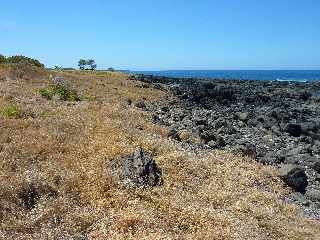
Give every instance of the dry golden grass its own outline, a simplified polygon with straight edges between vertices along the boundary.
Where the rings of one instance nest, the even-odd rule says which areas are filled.
[[[144,98],[148,103],[167,97],[166,93],[157,90],[138,87],[139,83],[127,80],[127,76],[119,73],[73,72],[53,72],[43,75],[39,79],[37,73],[31,80],[21,79],[0,82],[0,110],[11,105],[16,105],[23,114],[16,118],[0,116],[0,239],[86,239],[81,237],[85,236],[89,239],[298,239],[320,239],[320,224],[306,219],[295,206],[283,203],[281,199],[288,191],[277,177],[274,168],[263,166],[250,160],[222,152],[188,152],[166,137],[167,130],[151,123],[149,114],[127,104],[128,97],[134,102]],[[135,189],[125,188],[111,178],[111,164],[122,156],[131,153],[140,145],[154,154],[158,165],[162,168],[164,176],[164,185],[150,189]],[[49,74],[64,76],[85,100],[78,102],[49,101],[39,96],[38,89],[49,84]],[[28,209],[21,200],[24,193],[34,187],[39,191],[39,198],[34,206]],[[0,67],[0,74],[6,74],[6,67]]]

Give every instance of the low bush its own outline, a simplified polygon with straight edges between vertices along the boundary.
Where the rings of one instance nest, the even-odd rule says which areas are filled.
[[[55,96],[58,96],[61,100],[68,101],[80,101],[80,99],[76,91],[70,89],[65,86],[61,85],[51,85],[46,88],[40,89],[40,94],[47,99],[50,100]]]
[[[29,64],[37,67],[44,68],[44,64],[40,63],[41,62],[36,59],[35,59],[28,57],[20,55],[13,56],[7,57],[0,55],[0,63],[9,63],[16,64],[18,63]]]
[[[11,105],[9,106],[8,106],[1,110],[0,112],[2,116],[10,118],[19,118],[21,115],[21,113],[19,109],[16,105]]]

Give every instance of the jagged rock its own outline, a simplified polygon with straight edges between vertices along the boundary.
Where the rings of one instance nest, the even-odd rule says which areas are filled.
[[[302,132],[301,125],[297,124],[291,124],[291,123],[287,125],[286,128],[286,132],[290,134],[288,135],[294,136],[292,137],[297,137],[301,136]]]
[[[175,129],[171,129],[168,133],[168,137],[169,137],[178,141],[181,141],[181,139],[179,135],[179,131]]]
[[[195,124],[198,126],[202,125],[205,126],[207,125],[207,120],[205,119],[198,118],[196,119],[195,120]]]
[[[237,152],[243,155],[243,156],[247,156],[255,159],[257,156],[257,150],[255,145],[251,143],[245,143],[235,148],[236,152]]]
[[[123,173],[126,180],[129,184],[138,187],[143,187],[161,185],[163,182],[161,169],[159,168],[153,158],[141,148],[133,154],[123,159]]]
[[[304,102],[305,101],[309,100],[312,96],[312,94],[311,93],[307,91],[303,91],[303,92],[299,94],[300,100],[301,98]]]
[[[222,148],[226,146],[226,143],[223,137],[219,136],[216,136],[215,141],[211,140],[213,141],[208,142],[208,145],[213,148]]]
[[[284,165],[279,169],[280,175],[280,176],[287,185],[296,191],[302,193],[303,195],[306,191],[306,187],[308,186],[308,178],[305,172],[302,168],[297,165],[289,164],[285,165]]]
[[[238,119],[242,121],[243,122],[247,122],[249,118],[249,113],[247,112],[243,112],[241,113],[237,113],[237,115]]]
[[[216,142],[218,147],[225,147],[226,145],[225,139],[223,137],[219,136],[216,137]]]
[[[320,173],[320,161],[319,160],[315,162],[312,167],[319,175]]]
[[[169,112],[169,107],[168,106],[164,106],[160,109],[164,112]]]
[[[146,105],[144,101],[142,100],[139,101],[135,103],[135,107],[142,109],[146,109]]]
[[[216,139],[216,133],[214,131],[210,130],[207,130],[205,131],[200,134],[200,138],[205,142],[203,143],[209,143],[211,141],[215,141]]]

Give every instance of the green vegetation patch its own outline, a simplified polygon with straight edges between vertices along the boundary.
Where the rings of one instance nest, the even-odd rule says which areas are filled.
[[[44,68],[44,64],[42,64],[39,60],[35,59],[20,55],[5,57],[5,56],[0,54],[0,63],[17,64],[27,64],[42,68]]]
[[[0,109],[0,114],[5,117],[10,118],[17,118],[21,117],[21,112],[19,108],[15,105],[11,105],[6,107],[1,110]]]
[[[59,97],[60,100],[69,101],[80,101],[80,98],[75,90],[72,90],[62,85],[51,85],[46,88],[40,89],[40,91],[39,91],[42,96],[47,99],[50,100],[55,96]]]

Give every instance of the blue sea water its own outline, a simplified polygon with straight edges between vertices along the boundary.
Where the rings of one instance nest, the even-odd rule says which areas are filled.
[[[212,78],[227,79],[254,80],[264,80],[287,81],[297,81],[301,82],[316,81],[320,81],[320,70],[203,70],[193,70],[189,71],[181,70],[171,70],[169,71],[136,71],[133,73],[142,73],[148,75],[162,76],[182,78],[204,78],[208,79]]]

